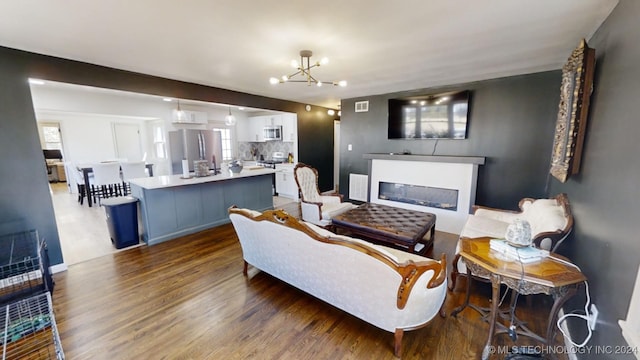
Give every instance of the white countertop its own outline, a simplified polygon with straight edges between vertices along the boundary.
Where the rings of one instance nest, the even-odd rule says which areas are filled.
[[[203,177],[192,177],[188,179],[183,179],[181,175],[166,175],[134,179],[130,179],[130,183],[145,189],[157,189],[197,184],[220,181],[239,178],[249,177],[261,175],[271,174],[275,173],[275,170],[267,168],[261,168],[253,170],[244,169],[238,174],[231,173],[230,171],[224,171],[220,174]]]

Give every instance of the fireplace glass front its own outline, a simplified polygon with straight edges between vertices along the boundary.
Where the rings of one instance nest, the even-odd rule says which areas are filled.
[[[378,198],[384,200],[393,201],[448,210],[457,211],[458,190],[406,184],[385,182],[379,182],[379,191]]]

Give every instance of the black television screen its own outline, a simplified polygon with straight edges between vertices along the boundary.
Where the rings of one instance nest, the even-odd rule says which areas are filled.
[[[398,98],[388,100],[388,139],[465,139],[467,132],[469,96],[469,91],[454,92]]]

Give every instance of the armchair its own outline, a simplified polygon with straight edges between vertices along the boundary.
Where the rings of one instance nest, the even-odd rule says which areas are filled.
[[[533,246],[554,252],[569,234],[573,226],[573,218],[568,197],[564,193],[549,199],[540,199],[524,198],[519,203],[520,211],[513,211],[497,209],[480,206],[474,206],[460,234],[460,238],[476,238],[481,237],[504,238],[508,226],[516,219],[520,219],[528,221],[531,227],[532,240]],[[454,288],[458,275],[466,276],[466,266],[459,254],[460,249],[458,243],[453,262],[453,270],[451,274],[450,289]]]
[[[318,187],[318,174],[316,169],[303,163],[298,163],[294,169],[294,177],[299,190],[301,204],[302,220],[324,227],[330,226],[332,218],[349,210],[356,206],[348,202],[342,202],[342,196],[338,194],[332,195],[321,194]]]

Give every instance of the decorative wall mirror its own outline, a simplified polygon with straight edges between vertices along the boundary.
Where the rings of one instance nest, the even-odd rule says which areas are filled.
[[[584,38],[580,44],[572,53],[567,62],[563,67],[559,108],[553,145],[550,172],[555,178],[564,183],[570,176],[578,173],[579,171],[591,93],[593,89],[593,78],[595,62],[595,50],[588,47]]]

